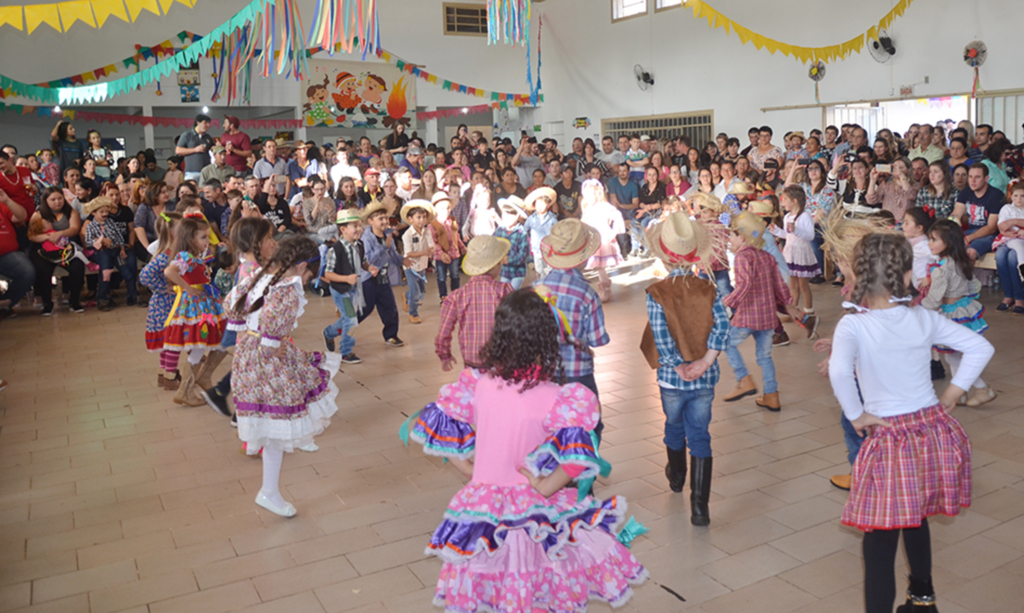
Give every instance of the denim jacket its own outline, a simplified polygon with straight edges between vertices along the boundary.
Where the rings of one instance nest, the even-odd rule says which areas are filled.
[[[402,285],[401,271],[403,263],[403,259],[393,244],[389,247],[382,246],[368,226],[364,231],[362,237],[364,252],[364,260],[370,265],[382,270],[387,265],[390,285],[395,286]],[[365,281],[373,276],[368,271],[364,270],[360,274],[360,281]],[[393,231],[389,228],[385,230],[385,235],[393,235]]]

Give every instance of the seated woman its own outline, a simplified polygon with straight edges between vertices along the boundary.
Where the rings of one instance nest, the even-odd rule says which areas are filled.
[[[84,281],[86,260],[79,246],[74,240],[78,236],[81,226],[81,216],[66,202],[61,188],[46,188],[41,195],[41,206],[29,220],[28,237],[35,245],[31,253],[31,259],[36,271],[35,293],[43,300],[43,317],[53,314],[52,281],[56,267],[61,266],[69,273],[64,282],[64,288],[69,294],[70,311],[77,313],[85,312],[80,299]]]

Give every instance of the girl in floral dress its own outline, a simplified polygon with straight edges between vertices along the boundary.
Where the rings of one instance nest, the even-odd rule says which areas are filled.
[[[178,391],[181,381],[181,376],[177,369],[180,351],[164,349],[164,327],[173,304],[175,295],[163,273],[171,259],[171,248],[175,241],[175,227],[181,219],[180,213],[166,212],[157,217],[155,227],[158,237],[156,254],[139,274],[139,281],[153,292],[147,310],[145,341],[148,351],[160,352],[160,370],[158,374],[158,387],[171,391]]]
[[[587,267],[596,269],[599,277],[598,292],[603,303],[611,300],[611,281],[605,269],[616,266],[623,262],[616,236],[625,232],[625,225],[621,213],[605,199],[605,187],[596,179],[587,179],[581,186],[581,221],[599,232],[601,239],[601,244],[597,252],[588,260]]]
[[[315,242],[304,236],[294,236],[280,242],[272,259],[249,281],[240,288],[237,300],[230,304],[229,317],[233,320],[246,320],[246,332],[239,334],[232,371],[232,384],[237,416],[239,437],[246,445],[247,452],[253,456],[262,450],[263,485],[255,500],[257,504],[281,516],[290,517],[296,514],[296,508],[282,498],[278,483],[284,453],[311,445],[315,437],[323,432],[337,408],[334,401],[339,391],[331,380],[340,368],[341,356],[337,353],[323,354],[304,351],[296,347],[291,337],[306,304],[303,287],[318,271],[319,252]]]
[[[210,243],[210,227],[203,217],[186,216],[178,225],[175,243],[176,255],[164,270],[165,277],[174,285],[175,297],[165,325],[164,344],[167,349],[175,351],[187,351],[190,373],[174,398],[175,403],[201,407],[206,402],[197,395],[196,381],[204,377],[206,368],[205,355],[207,351],[219,351],[225,326],[224,310],[221,305],[219,292],[213,284],[206,264]]]
[[[547,303],[533,289],[521,289],[505,297],[496,311],[494,331],[483,352],[485,364],[481,370],[465,369],[456,382],[442,387],[437,402],[429,404],[416,418],[409,437],[422,444],[426,454],[448,458],[471,481],[453,497],[425,552],[444,560],[435,592],[434,604],[454,613],[497,612],[584,612],[590,599],[603,600],[618,608],[632,597],[632,587],[646,581],[648,573],[621,543],[627,503],[620,495],[604,501],[582,495],[568,483],[575,478],[580,484],[610,469],[596,453],[592,431],[599,419],[599,399],[581,384],[558,385],[562,370],[559,348],[560,328]]]

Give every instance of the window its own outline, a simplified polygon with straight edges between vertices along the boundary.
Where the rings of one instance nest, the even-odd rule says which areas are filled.
[[[648,13],[648,0],[612,0],[612,22]]]
[[[659,11],[665,9],[680,7],[685,4],[685,0],[656,0],[656,11]]]
[[[602,136],[610,136],[617,141],[619,136],[635,134],[648,134],[652,139],[673,138],[684,135],[690,138],[692,145],[702,149],[704,143],[714,140],[713,111],[706,110],[683,113],[640,117],[602,119]]]
[[[443,3],[444,19],[444,34],[452,35],[486,36],[488,32],[487,15],[486,5],[480,4],[463,4]]]

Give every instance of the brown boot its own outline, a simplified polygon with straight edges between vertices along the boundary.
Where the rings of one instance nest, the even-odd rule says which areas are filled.
[[[170,391],[177,391],[180,387],[182,380],[181,373],[175,369],[173,378],[164,375],[163,380],[163,389]]]
[[[215,370],[228,354],[223,351],[212,351],[205,356],[205,360],[202,365],[203,370],[197,374],[196,383],[198,390],[204,390],[212,387],[212,377]]]
[[[755,381],[751,375],[747,375],[740,380],[734,390],[722,398],[726,402],[732,402],[757,393]]]
[[[158,374],[157,385],[159,390],[160,389],[166,389],[165,386],[165,378],[163,373],[162,372]]]
[[[773,393],[768,393],[755,399],[755,403],[759,406],[773,412],[779,412],[781,409],[779,394],[780,393],[777,392]]]
[[[191,365],[188,365],[190,372],[184,379],[174,398],[175,403],[193,407],[205,405],[205,401],[198,395],[198,390],[196,386],[196,382],[195,371],[191,370]],[[202,363],[196,366],[197,371],[202,367]]]
[[[852,474],[846,474],[842,475],[835,475],[831,477],[830,481],[832,485],[840,489],[848,491],[851,489],[852,479]]]

